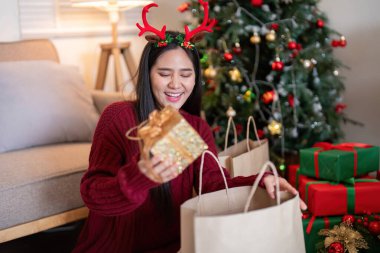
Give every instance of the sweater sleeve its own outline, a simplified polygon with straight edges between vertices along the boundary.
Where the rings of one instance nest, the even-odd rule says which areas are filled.
[[[139,171],[137,164],[139,157],[138,148],[128,150],[128,146],[126,147],[124,138],[126,138],[121,126],[115,121],[117,114],[112,106],[106,109],[100,118],[95,132],[89,160],[89,167],[82,179],[80,188],[83,200],[90,210],[104,216],[114,216],[126,214],[133,211],[145,202],[149,192],[149,189],[158,185],[149,179]],[[122,119],[127,121],[128,119]]]
[[[211,192],[223,189],[225,188],[224,182],[217,163],[210,155],[206,155],[204,162],[203,174],[202,187],[202,192]],[[198,131],[201,136],[207,144],[211,152],[217,157],[217,150],[212,132],[210,128],[206,122],[200,119]],[[255,175],[244,177],[242,176],[231,178],[227,170],[223,168],[224,173],[227,179],[227,183],[230,188],[239,186],[252,185],[255,180],[257,176]],[[195,171],[194,180],[194,186],[198,194],[199,184],[199,176],[200,171],[201,157],[199,157],[194,163],[194,173]],[[262,179],[259,185],[262,187],[264,187],[263,181]],[[268,174],[267,172],[263,178]]]

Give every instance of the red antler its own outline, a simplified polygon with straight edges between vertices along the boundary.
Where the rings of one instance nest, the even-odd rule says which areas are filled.
[[[216,20],[215,19],[209,20],[208,17],[209,11],[208,6],[208,2],[203,2],[203,0],[198,0],[199,3],[203,6],[204,10],[204,18],[202,23],[201,26],[198,27],[192,31],[189,31],[188,25],[184,27],[185,31],[185,37],[184,41],[190,41],[191,38],[196,34],[202,31],[212,32],[211,28],[215,25]],[[206,24],[209,23],[208,25]]]
[[[146,17],[146,13],[148,13],[150,8],[154,6],[154,7],[158,7],[159,6],[155,3],[151,3],[143,8],[142,12],[142,16],[144,27],[143,27],[138,23],[136,23],[137,27],[140,29],[140,33],[138,35],[140,36],[146,32],[152,32],[160,37],[160,39],[165,40],[165,37],[166,25],[163,26],[161,31],[160,31],[149,25],[149,24]]]

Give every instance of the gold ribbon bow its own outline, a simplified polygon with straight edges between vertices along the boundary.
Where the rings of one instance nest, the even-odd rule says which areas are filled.
[[[150,150],[157,139],[162,138],[165,132],[164,129],[164,124],[173,116],[173,112],[174,108],[169,106],[160,111],[154,111],[150,114],[148,122],[138,130],[138,136],[144,141],[143,150],[143,154],[145,158],[149,158],[149,154]]]

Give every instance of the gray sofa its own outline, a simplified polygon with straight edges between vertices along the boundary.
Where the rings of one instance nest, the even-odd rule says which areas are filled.
[[[0,151],[0,243],[85,218],[89,212],[82,202],[79,189],[81,177],[88,166],[88,160],[91,144],[91,140],[85,141],[64,141],[39,145],[35,145],[25,148],[17,146],[10,150]],[[54,46],[49,40],[30,40],[6,43],[0,43],[0,65],[5,62],[28,61],[51,61],[59,64],[58,55]],[[118,93],[105,93],[101,91],[92,91],[90,96],[91,104],[98,117],[106,105],[112,102],[127,99]],[[33,131],[29,131],[33,126],[24,125],[25,130],[14,131],[21,134],[29,134],[34,138]],[[6,70],[0,77],[0,81],[4,79],[8,72]],[[93,119],[90,128],[92,132],[96,124]],[[0,134],[0,140],[12,140],[4,136]],[[20,114],[22,121],[29,116]],[[42,108],[38,115],[43,114],[46,109]],[[66,101],[65,106],[70,105],[70,101]],[[19,75],[24,75],[20,69]],[[10,142],[11,146],[16,144]],[[0,93],[2,88],[0,83]],[[14,99],[10,100],[14,104]],[[0,114],[0,124],[2,119]],[[62,135],[67,134],[63,131]]]

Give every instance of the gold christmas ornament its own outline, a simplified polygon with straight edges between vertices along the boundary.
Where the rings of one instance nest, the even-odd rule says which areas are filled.
[[[211,64],[209,67],[204,70],[204,74],[206,78],[211,79],[215,78],[216,74],[217,76],[217,71]]]
[[[266,39],[268,42],[272,42],[275,41],[276,37],[276,35],[275,30],[271,29],[266,35]]]
[[[349,253],[357,253],[359,248],[367,249],[369,248],[367,243],[363,237],[358,231],[354,230],[350,224],[343,221],[340,225],[335,225],[333,229],[321,229],[318,234],[326,237],[324,241],[325,248],[328,248],[332,243],[337,242],[341,243],[348,252]]]
[[[271,135],[280,135],[282,131],[282,124],[276,121],[277,120],[273,120],[269,123],[268,128],[268,129]]]
[[[236,116],[236,112],[230,105],[228,109],[226,112],[227,117],[235,117]]]
[[[251,102],[252,101],[251,97],[252,99],[252,91],[251,90],[247,90],[244,95],[243,98],[246,102]]]
[[[254,31],[254,35],[250,37],[250,42],[253,44],[259,44],[261,42],[261,38],[256,31],[255,33]]]
[[[234,67],[233,69],[229,71],[229,75],[232,81],[237,82],[239,83],[243,81],[242,79],[241,72],[237,69],[239,68]]]

